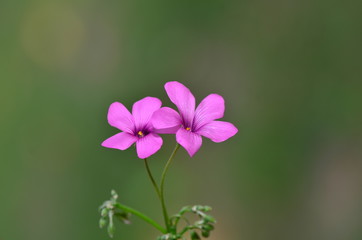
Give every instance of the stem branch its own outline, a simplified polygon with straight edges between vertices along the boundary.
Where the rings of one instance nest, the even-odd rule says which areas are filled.
[[[149,177],[152,183],[159,198],[160,200],[161,198],[161,194],[157,184],[152,174],[148,164],[147,159],[144,159],[145,164],[147,171]]]
[[[163,212],[165,224],[168,232],[170,232],[170,224],[168,215],[165,202],[164,195],[164,185],[166,174],[173,159],[175,155],[180,147],[181,146],[177,143],[170,157],[167,162],[163,171],[161,179],[160,192],[161,205],[162,205]]]
[[[132,213],[153,226],[161,232],[165,234],[166,232],[167,234],[167,230],[165,229],[153,220],[150,218],[146,216],[140,212],[132,208],[119,203],[116,203],[114,206],[126,212]]]

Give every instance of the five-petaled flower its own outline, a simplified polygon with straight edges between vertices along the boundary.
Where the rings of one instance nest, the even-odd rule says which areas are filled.
[[[167,107],[161,108],[154,113],[152,119],[153,126],[158,130],[163,130],[168,133],[176,133],[176,139],[179,144],[185,148],[191,157],[198,151],[202,144],[202,136],[206,137],[215,142],[223,142],[236,134],[238,130],[234,125],[228,122],[220,121],[214,121],[224,116],[225,105],[223,97],[217,94],[211,94],[204,98],[195,110],[195,98],[188,88],[176,81],[165,83],[165,89],[171,101],[177,106],[179,113],[172,109]]]
[[[159,99],[152,97],[146,97],[134,103],[131,114],[124,105],[118,102],[115,102],[110,105],[108,113],[108,121],[110,125],[123,131],[105,140],[101,145],[108,148],[113,148],[123,150],[127,149],[136,142],[137,153],[138,157],[142,159],[147,158],[157,152],[161,148],[163,141],[161,137],[155,133],[153,126],[151,124],[150,119],[153,113],[157,110],[159,110],[162,104]]]

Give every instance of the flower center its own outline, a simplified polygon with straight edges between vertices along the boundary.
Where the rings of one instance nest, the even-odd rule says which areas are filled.
[[[191,129],[192,128],[189,127],[185,128],[187,131],[190,131]]]
[[[144,135],[145,134],[141,131],[137,131],[139,132],[137,133],[139,137],[143,137]]]

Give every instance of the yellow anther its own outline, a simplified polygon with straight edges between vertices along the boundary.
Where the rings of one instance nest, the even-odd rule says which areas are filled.
[[[144,136],[143,132],[141,131],[140,131],[139,130],[138,135],[142,137],[143,136]]]
[[[189,127],[187,127],[186,130],[189,131],[192,129]]]

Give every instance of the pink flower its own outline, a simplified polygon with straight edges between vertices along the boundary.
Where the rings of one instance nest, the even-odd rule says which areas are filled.
[[[167,107],[164,107],[158,110],[153,114],[152,121],[154,127],[158,130],[162,130],[166,133],[176,133],[176,139],[179,144],[185,148],[191,157],[198,151],[202,144],[202,136],[206,137],[215,142],[223,142],[236,134],[238,130],[234,125],[228,122],[220,121],[214,121],[223,117],[225,108],[224,100],[219,94],[211,94],[204,98],[195,110],[195,98],[188,88],[176,81],[165,83],[165,89],[171,101],[178,107],[179,113],[172,109]]]
[[[161,137],[155,133],[150,121],[151,116],[155,111],[160,109],[162,103],[159,99],[152,97],[146,97],[134,103],[131,114],[124,105],[118,102],[115,102],[110,105],[108,113],[108,121],[110,125],[123,131],[105,140],[102,144],[103,147],[112,148],[123,150],[128,149],[132,144],[136,143],[137,153],[138,157],[142,159],[147,158],[157,152],[161,148],[163,141]]]

